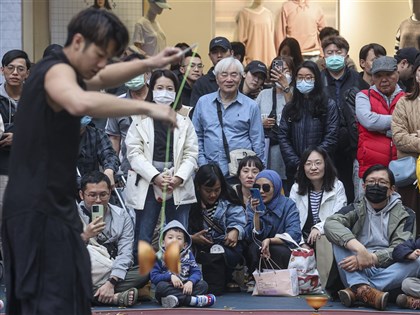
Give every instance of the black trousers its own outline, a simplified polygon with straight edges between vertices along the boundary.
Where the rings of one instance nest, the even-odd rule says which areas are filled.
[[[185,295],[182,288],[175,288],[171,282],[161,281],[156,286],[155,296],[159,303],[161,303],[161,299],[170,295],[173,295],[177,297],[179,302],[179,306],[188,306],[191,301],[191,297],[192,296],[207,294],[208,286],[204,280],[201,280],[194,285],[191,296],[186,295]]]

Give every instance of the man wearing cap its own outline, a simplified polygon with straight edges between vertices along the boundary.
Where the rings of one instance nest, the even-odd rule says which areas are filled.
[[[232,47],[229,41],[224,37],[215,37],[210,41],[209,48],[209,53],[208,55],[213,65],[209,70],[206,75],[203,76],[194,84],[190,100],[190,106],[194,107],[201,96],[217,91],[218,87],[216,82],[216,78],[214,72],[214,66],[222,59],[233,55]]]
[[[166,0],[149,0],[149,8],[146,14],[146,16],[142,17],[136,22],[133,37],[133,41],[134,45],[144,52],[149,56],[153,56],[155,55],[166,47],[166,37],[160,25],[156,20],[157,15],[160,15],[164,9],[172,9],[166,2]]]
[[[382,56],[373,61],[371,72],[373,80],[373,85],[367,90],[363,90],[356,95],[356,114],[358,121],[359,140],[358,142],[357,159],[359,163],[359,178],[361,178],[365,171],[371,166],[377,164],[388,166],[389,162],[397,158],[396,148],[392,143],[392,137],[391,126],[392,114],[398,101],[404,94],[404,93],[397,83],[399,77],[397,69],[397,61],[392,57],[386,56]]]
[[[394,57],[397,61],[397,68],[399,75],[399,80],[398,84],[404,91],[409,92],[413,89],[413,78],[414,77],[413,70],[413,66],[415,62],[416,58],[420,51],[413,47],[407,47],[405,48],[399,49]]]
[[[240,85],[239,90],[244,94],[252,99],[256,99],[256,98],[263,87],[264,82],[267,77],[267,69],[266,65],[262,62],[257,60],[253,60],[245,68],[245,74],[243,75],[243,79]]]

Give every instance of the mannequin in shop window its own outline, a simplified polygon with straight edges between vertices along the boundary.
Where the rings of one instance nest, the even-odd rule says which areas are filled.
[[[284,2],[277,18],[277,23],[275,29],[275,39],[276,47],[279,47],[280,43],[287,37],[293,37],[299,42],[304,59],[308,59],[315,61],[318,59],[321,51],[320,42],[318,36],[320,30],[326,26],[325,16],[321,7],[310,0],[291,0]]]
[[[238,40],[246,46],[245,64],[247,64],[253,60],[260,60],[266,64],[270,64],[272,60],[276,57],[276,51],[273,40],[274,36],[274,21],[272,13],[267,8],[263,6],[263,0],[254,0],[249,7],[243,8],[238,14],[236,18],[237,26],[237,34]]]
[[[142,17],[136,22],[133,37],[133,41],[134,45],[144,52],[145,55],[151,56],[155,55],[166,47],[166,37],[160,25],[156,20],[156,17],[162,13],[163,9],[171,9],[170,5],[166,3],[166,0],[149,0],[149,8],[145,16]]]
[[[409,4],[412,15],[407,19],[401,22],[400,26],[397,32],[396,39],[395,52],[402,48],[409,47],[414,47],[420,50],[420,0],[408,0]]]

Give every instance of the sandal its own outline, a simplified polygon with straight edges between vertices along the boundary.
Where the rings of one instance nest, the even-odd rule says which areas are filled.
[[[123,292],[121,292],[118,296],[118,298],[117,305],[121,307],[128,307],[132,306],[137,303],[138,297],[138,290],[135,288],[131,288]],[[133,293],[133,300],[130,304],[130,300],[129,297],[131,292]]]

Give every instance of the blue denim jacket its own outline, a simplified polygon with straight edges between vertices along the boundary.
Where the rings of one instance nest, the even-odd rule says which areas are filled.
[[[265,164],[264,157],[264,134],[259,107],[256,102],[241,93],[238,92],[237,98],[226,108],[221,105],[224,131],[229,147],[229,151],[237,149],[248,149],[253,150],[256,154]],[[224,150],[222,134],[217,112],[217,98],[221,103],[219,91],[202,96],[199,100],[195,108],[192,121],[194,125],[198,138],[199,150],[198,162],[199,166],[213,162],[218,163],[224,175],[228,175],[228,161]]]
[[[281,196],[276,208],[272,210],[269,209],[264,213],[260,215],[261,230],[255,236],[261,241],[269,237],[273,238],[276,234],[287,233],[298,243],[301,241],[301,234],[299,213],[296,207],[295,202],[288,198],[283,196]],[[245,230],[245,239],[252,242],[252,237],[254,226],[253,222],[254,218],[254,212],[251,208],[250,203],[247,206],[247,224]]]

